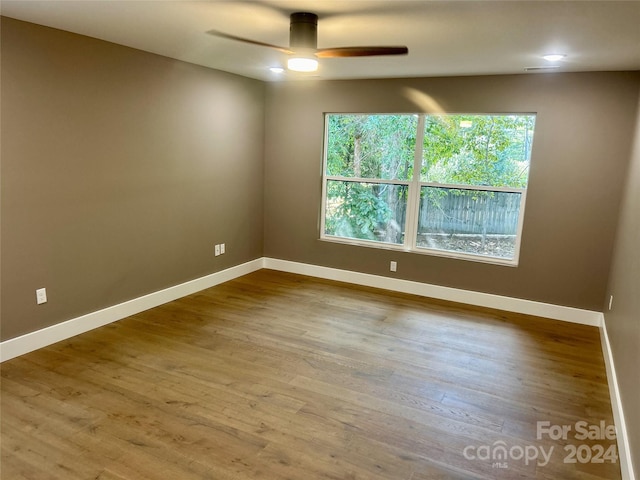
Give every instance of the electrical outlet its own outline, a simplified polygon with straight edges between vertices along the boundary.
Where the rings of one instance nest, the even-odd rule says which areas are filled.
[[[46,288],[41,288],[36,290],[36,300],[38,305],[43,304],[47,302],[47,297]]]
[[[395,261],[391,261],[390,264],[390,271],[392,272],[396,272],[397,270],[397,262]]]
[[[215,256],[219,256],[221,253],[221,246],[218,244],[216,244],[215,247]]]
[[[225,244],[223,243],[224,244],[220,244],[220,254],[225,254],[226,250]]]

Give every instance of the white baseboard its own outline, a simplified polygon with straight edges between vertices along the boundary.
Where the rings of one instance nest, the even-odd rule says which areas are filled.
[[[0,362],[2,362],[102,326],[191,294],[263,268],[263,257],[255,260],[218,272],[134,299],[33,332],[0,343]]]
[[[602,313],[514,298],[398,279],[271,258],[260,258],[255,260],[218,272],[91,313],[18,337],[0,343],[0,362],[10,359],[143,311],[263,268],[278,270],[417,295],[467,304],[532,315],[588,325],[602,327]]]
[[[609,388],[617,439],[619,459],[622,476],[622,480],[635,480],[635,476],[633,471],[630,447],[623,410],[612,353],[608,337],[605,320],[603,315],[600,330],[600,335]]]
[[[429,284],[338,269],[269,258],[264,258],[264,268],[283,271],[378,288],[460,303],[537,316],[592,326],[601,327],[602,313],[598,312],[491,294]]]
[[[5,361],[110,323],[255,271],[265,268],[383,289],[427,297],[565,321],[599,327],[617,434],[620,462],[623,480],[635,480],[631,460],[631,455],[614,365],[603,313],[502,296],[404,280],[271,258],[260,258],[249,262],[88,314],[15,338],[0,343],[0,362]]]

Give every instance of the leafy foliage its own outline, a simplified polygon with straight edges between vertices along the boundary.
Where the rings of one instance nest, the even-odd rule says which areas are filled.
[[[531,115],[452,115],[448,116],[426,116],[421,180],[435,183],[525,188],[527,183],[529,164],[535,117]]]
[[[414,115],[331,115],[328,117],[329,131],[327,146],[327,174],[331,176],[354,177],[376,179],[393,179],[408,180],[412,173],[416,139],[417,119]]]
[[[380,115],[332,114],[327,116],[328,128],[326,155],[326,175],[337,178],[327,181],[327,199],[325,223],[325,234],[343,237],[397,243],[403,242],[408,189],[408,183],[412,181],[418,129],[418,115]],[[420,181],[442,184],[525,188],[527,180],[535,116],[531,115],[426,115]],[[421,189],[421,195],[431,196],[429,204],[438,208],[438,197],[446,194],[440,188]],[[475,201],[491,196],[492,192],[453,190],[457,195],[471,195]]]
[[[370,184],[354,182],[329,181],[327,185],[327,211],[332,213],[327,215],[325,225],[326,233],[343,237],[378,241],[382,240],[393,243],[402,243],[401,233],[404,229],[404,222],[400,223],[395,219],[394,211],[389,202],[395,201],[399,198],[406,198],[406,187],[386,184]]]

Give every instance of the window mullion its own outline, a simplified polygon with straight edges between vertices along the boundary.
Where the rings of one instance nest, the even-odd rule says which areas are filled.
[[[414,157],[413,175],[408,190],[407,209],[406,213],[404,247],[409,250],[414,250],[416,247],[416,241],[418,225],[418,216],[420,197],[420,185],[423,154],[424,129],[425,123],[425,115],[419,115],[417,125],[416,139]]]

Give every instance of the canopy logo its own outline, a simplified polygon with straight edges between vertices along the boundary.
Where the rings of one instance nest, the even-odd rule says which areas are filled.
[[[616,441],[616,430],[614,425],[607,425],[605,421],[601,421],[597,424],[590,424],[586,421],[579,421],[574,424],[553,424],[549,421],[538,421],[536,425],[536,439],[546,442],[546,446],[526,445],[515,445],[509,447],[505,441],[499,440],[490,445],[468,445],[463,450],[464,458],[468,460],[478,460],[491,462],[493,468],[509,468],[508,461],[518,461],[528,465],[534,463],[538,466],[543,467],[549,463],[554,452],[555,445],[548,445],[549,441],[562,441],[564,453],[563,463],[571,464],[580,463],[616,463],[618,459]],[[590,444],[579,444],[565,443],[569,440],[588,441]],[[592,443],[595,441],[602,441],[604,445]]]
[[[551,446],[546,449],[542,446],[529,445],[523,446],[518,445],[507,447],[506,441],[498,440],[491,445],[471,446],[473,445],[466,446],[463,451],[464,457],[468,460],[476,460],[491,461],[494,468],[508,468],[508,461],[524,461],[526,466],[535,461],[538,466],[545,466],[549,463],[555,446]]]

